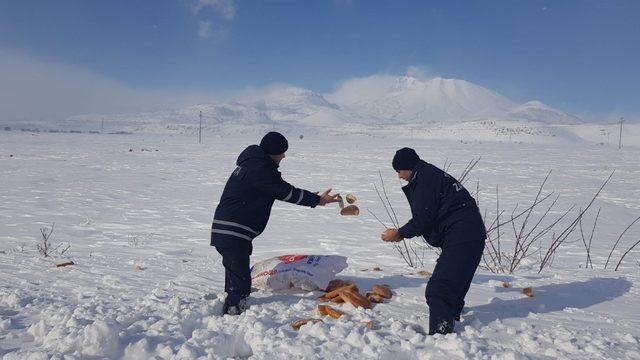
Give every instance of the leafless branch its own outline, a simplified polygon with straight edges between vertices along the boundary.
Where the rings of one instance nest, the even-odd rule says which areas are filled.
[[[640,220],[640,217],[638,217],[622,232],[613,246],[610,253],[609,254],[604,268],[607,269],[608,264],[613,253],[615,249],[625,233],[639,220]]]
[[[631,252],[639,243],[640,245],[640,240],[639,240],[631,246],[621,257],[614,270],[615,271],[617,271],[623,260],[629,252]]]

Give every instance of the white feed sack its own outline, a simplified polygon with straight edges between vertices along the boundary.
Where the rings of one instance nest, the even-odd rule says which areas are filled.
[[[348,267],[346,257],[337,255],[284,255],[257,262],[251,269],[252,286],[259,289],[273,291],[279,291],[293,289],[298,289],[308,291],[321,289],[325,289],[331,280],[335,279],[335,275]]]

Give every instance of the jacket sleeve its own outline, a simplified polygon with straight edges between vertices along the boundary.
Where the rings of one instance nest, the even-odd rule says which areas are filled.
[[[437,216],[440,203],[440,189],[441,179],[438,179],[437,173],[424,169],[421,174],[411,196],[410,203],[412,218],[403,226],[398,230],[399,234],[402,238],[410,238],[431,233],[433,227]]]
[[[280,171],[263,171],[259,174],[255,174],[253,177],[253,187],[259,191],[272,197],[275,199],[302,206],[315,207],[320,203],[320,196],[309,191],[297,188],[286,182],[281,176]]]

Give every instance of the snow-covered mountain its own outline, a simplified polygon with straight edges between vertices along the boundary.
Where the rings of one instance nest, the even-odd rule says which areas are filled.
[[[565,125],[574,124],[578,124],[583,122],[580,118],[552,108],[538,101],[530,101],[526,103],[513,108],[507,112],[506,117],[510,119],[540,122],[548,124],[561,124]]]
[[[296,87],[277,87],[271,89],[264,94],[253,99],[245,100],[245,103],[262,113],[271,121],[293,124],[316,125],[320,126],[325,125],[333,125],[348,121],[347,114],[341,110],[339,106],[328,101],[323,95],[309,90]]]
[[[234,126],[299,126],[320,128],[352,124],[381,126],[388,125],[415,125],[428,126],[435,123],[452,124],[474,121],[500,121],[533,123],[541,125],[581,123],[580,119],[534,100],[520,105],[489,89],[463,80],[437,78],[423,79],[407,76],[376,75],[365,78],[350,80],[342,84],[332,93],[322,94],[298,87],[278,86],[230,101],[217,101],[171,110],[113,116],[95,115],[76,116],[68,120],[63,127],[70,128],[84,127],[95,129],[96,124],[104,120],[116,128],[126,127],[130,131],[188,130],[198,126],[200,111],[203,115],[205,127]]]
[[[108,117],[110,125],[125,126],[130,130],[139,131],[145,128],[158,130],[164,128],[175,129],[177,124],[181,129],[185,126],[198,126],[201,111],[205,127],[225,125],[239,125],[243,126],[260,125],[270,126],[274,124],[315,126],[334,125],[349,121],[348,113],[341,110],[339,106],[328,101],[322,95],[309,90],[296,87],[274,87],[266,91],[252,96],[225,102],[214,102],[194,105],[179,109],[111,116]],[[91,114],[72,117],[65,122],[65,127],[73,128],[81,124],[95,123],[104,119],[104,115]]]
[[[388,76],[378,76],[374,78],[353,80],[342,85],[335,93],[327,96],[333,101],[352,112],[391,123],[419,123],[460,121],[475,120],[505,113],[516,104],[504,97],[488,89],[463,80],[436,78],[426,80],[405,76],[398,77]]]

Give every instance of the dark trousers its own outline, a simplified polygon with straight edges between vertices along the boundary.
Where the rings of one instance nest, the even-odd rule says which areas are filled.
[[[222,262],[225,269],[225,291],[227,294],[227,298],[225,302],[225,308],[238,305],[241,300],[248,297],[251,291],[250,262],[250,256],[252,252],[252,243],[243,239],[232,237],[222,239],[217,239],[215,243],[216,250],[222,255]]]
[[[473,224],[460,222],[446,234],[442,247],[442,251],[426,288],[425,294],[430,313],[429,330],[430,335],[437,333],[445,334],[453,332],[455,320],[460,314],[464,306],[464,299],[470,287],[473,278],[481,259],[485,244],[484,227],[469,226]]]

